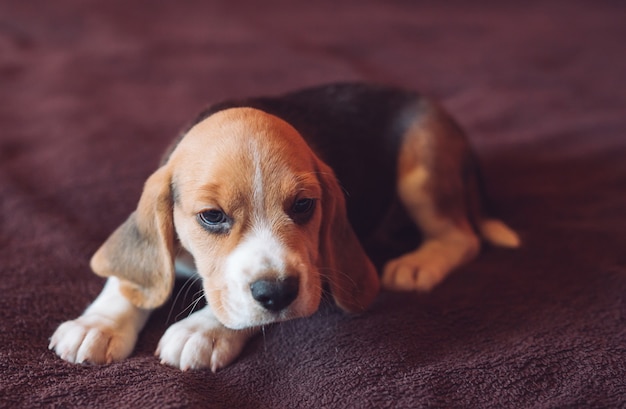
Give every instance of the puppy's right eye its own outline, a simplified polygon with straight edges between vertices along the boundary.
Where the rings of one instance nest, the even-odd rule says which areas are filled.
[[[210,209],[201,212],[197,214],[197,218],[199,222],[202,226],[208,230],[213,233],[223,233],[227,232],[230,227],[230,219],[223,211],[214,209]]]
[[[226,216],[222,211],[216,210],[208,210],[202,212],[198,215],[202,223],[208,225],[214,225],[222,223],[226,220]]]

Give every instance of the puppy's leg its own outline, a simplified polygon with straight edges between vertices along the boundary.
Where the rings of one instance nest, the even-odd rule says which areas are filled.
[[[413,211],[414,218],[419,220],[418,224],[424,234],[424,241],[418,249],[391,261],[386,264],[383,271],[383,285],[390,290],[406,290],[429,291],[443,280],[452,270],[474,258],[479,251],[480,241],[467,221],[459,223],[438,214],[435,207],[424,197],[424,203]]]
[[[418,249],[387,263],[383,271],[383,284],[387,289],[428,291],[441,282],[453,269],[475,257],[480,247],[480,241],[475,232],[469,219],[470,207],[465,180],[468,172],[473,168],[467,164],[471,159],[467,143],[462,133],[444,113],[435,107],[429,106],[408,131],[405,136],[398,163],[398,195],[408,214],[423,233],[423,242]]]
[[[138,334],[145,324],[151,311],[142,309],[136,307],[119,292],[119,282],[118,278],[110,277],[107,282],[102,292],[79,318],[61,324],[51,338],[49,348],[54,350],[62,359],[74,363],[82,363],[86,362],[98,364],[110,363],[115,361],[119,361],[129,356],[135,345]]]
[[[161,339],[155,354],[161,357],[161,362],[185,370],[192,369],[209,368],[214,372],[228,365],[239,355],[248,339],[257,332],[258,328],[252,328],[240,330],[234,330],[227,328],[218,321],[208,305],[184,319],[170,326]]]

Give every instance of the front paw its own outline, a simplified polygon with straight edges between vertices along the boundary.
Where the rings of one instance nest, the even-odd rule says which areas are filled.
[[[225,327],[211,314],[207,314],[200,310],[187,318],[172,325],[164,334],[159,343],[156,353],[160,358],[161,362],[183,370],[209,368],[214,372],[230,364],[240,353],[249,337],[253,334],[254,330],[232,330]]]
[[[84,315],[74,320],[68,321],[60,325],[50,339],[49,349],[53,349],[58,356],[71,363],[82,363],[105,364],[122,360],[129,356],[133,349],[137,338],[136,332],[131,328],[126,328],[112,319],[98,315]]]

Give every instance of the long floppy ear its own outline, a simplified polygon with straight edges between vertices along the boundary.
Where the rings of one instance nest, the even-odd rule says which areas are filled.
[[[360,312],[366,309],[378,294],[380,286],[378,274],[373,264],[363,249],[348,220],[347,215],[344,194],[332,170],[320,161],[320,180],[323,186],[322,209],[322,223],[320,235],[320,270],[325,276],[329,284],[335,303],[346,312]]]
[[[174,235],[172,201],[170,189],[171,176],[168,169],[165,165],[151,175],[146,182],[137,208],[122,225],[118,227],[98,250],[91,259],[91,268],[98,275],[105,277],[115,276],[121,280],[120,291],[137,307],[149,309],[155,308],[163,304],[171,294],[174,280]]]

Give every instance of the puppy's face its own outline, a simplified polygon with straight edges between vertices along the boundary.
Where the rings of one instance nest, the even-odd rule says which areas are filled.
[[[193,127],[172,153],[167,164],[172,170],[173,221],[180,243],[194,258],[199,275],[203,278],[203,287],[208,303],[222,323],[234,329],[260,325],[309,315],[316,311],[320,302],[322,285],[318,268],[323,188],[319,175],[319,161],[295,129],[280,119],[256,110],[242,108],[218,112]]]

